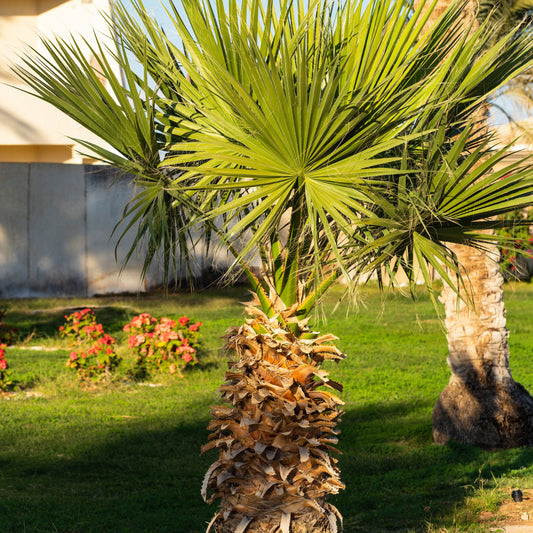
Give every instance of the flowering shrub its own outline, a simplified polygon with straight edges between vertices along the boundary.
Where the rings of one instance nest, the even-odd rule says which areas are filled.
[[[511,250],[505,246],[500,247],[500,261],[502,272],[512,278],[520,279],[524,277],[529,277],[527,272],[521,272],[525,267],[520,265],[524,265],[524,260],[520,260],[520,256],[527,257],[533,257],[533,235],[530,234],[530,225],[518,224],[508,228],[504,228],[497,230],[498,234],[514,241],[514,249]],[[533,226],[533,209],[525,213],[519,210],[497,217],[501,220],[516,222],[525,220],[529,221]]]
[[[90,380],[97,381],[103,378],[107,378],[118,366],[121,360],[114,350],[115,339],[106,333],[101,324],[97,324],[94,312],[88,308],[79,312],[75,312],[70,315],[65,315],[66,323],[60,327],[61,336],[71,339],[70,345],[76,349],[71,351],[66,366],[76,370],[81,380]]]
[[[60,330],[61,337],[66,337],[71,339],[71,345],[77,345],[77,346],[91,342],[94,337],[99,337],[95,330],[98,325],[102,332],[103,330],[101,324],[96,325],[96,319],[94,313],[91,309],[87,308],[81,311],[77,311],[69,315],[65,315],[66,323],[58,329]]]
[[[16,328],[12,328],[3,323],[3,319],[5,315],[5,311],[0,310],[0,344],[12,344],[15,338],[16,334]]]
[[[197,353],[199,333],[202,322],[192,322],[188,317],[184,316],[176,320],[164,317],[159,320],[145,312],[132,319],[130,323],[125,325],[123,330],[129,334],[128,342],[130,347],[137,356],[136,369],[139,376],[148,375],[154,371],[167,371],[172,374],[181,375],[181,369],[197,363]]]
[[[8,346],[5,344],[0,344],[0,390],[3,391],[7,390],[12,383],[13,383],[11,379],[7,361],[5,358],[5,348]]]

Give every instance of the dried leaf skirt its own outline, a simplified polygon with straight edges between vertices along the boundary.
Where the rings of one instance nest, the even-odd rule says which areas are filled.
[[[318,388],[325,385],[341,391],[342,386],[330,380],[320,366],[325,359],[340,360],[345,356],[330,342],[336,339],[331,335],[311,335],[303,322],[297,329],[300,333],[297,337],[287,325],[291,320],[290,311],[286,310],[274,318],[268,318],[256,308],[248,308],[247,313],[253,316],[241,327],[228,332],[226,349],[235,356],[220,391],[223,399],[231,405],[212,407],[213,418],[208,427],[212,432],[202,452],[215,448],[221,453],[206,474],[201,493],[208,503],[221,499],[220,509],[207,529],[218,533],[271,532],[291,533],[337,532],[340,515],[334,507],[326,502],[327,495],[336,493],[343,488],[335,458],[329,455],[338,440],[336,426],[342,413],[340,407],[343,403],[335,394]]]

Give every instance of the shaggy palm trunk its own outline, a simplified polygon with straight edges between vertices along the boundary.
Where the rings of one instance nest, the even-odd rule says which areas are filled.
[[[327,335],[308,340],[292,333],[287,324],[299,324],[289,310],[283,310],[277,317],[270,319],[255,307],[246,309],[250,317],[242,327],[232,329],[227,336],[227,350],[236,356],[220,389],[221,395],[230,405],[213,407],[213,418],[208,427],[213,432],[202,452],[218,447],[220,456],[207,472],[202,489],[203,498],[210,502],[220,498],[220,508],[209,526],[219,533],[323,533],[337,532],[337,509],[326,502],[326,496],[343,488],[335,460],[329,454],[337,439],[341,400],[332,393],[317,388],[323,384],[340,390],[342,386],[327,379],[327,373],[319,368],[324,359],[338,360],[344,357],[337,348],[329,344],[335,337]],[[207,499],[207,490],[213,490],[212,495]],[[309,331],[300,323],[302,333]]]
[[[441,300],[445,306],[447,335],[449,350],[448,363],[452,372],[449,384],[441,393],[433,412],[433,433],[437,444],[444,444],[450,439],[488,449],[517,447],[525,445],[533,446],[533,400],[525,388],[513,380],[509,366],[508,332],[506,325],[502,286],[503,280],[498,263],[483,252],[467,246],[455,245],[453,247],[469,281],[468,289],[473,302],[473,308],[462,301],[458,302],[456,294],[448,287],[443,290]]]

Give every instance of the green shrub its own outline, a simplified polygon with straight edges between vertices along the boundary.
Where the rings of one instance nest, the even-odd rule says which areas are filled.
[[[8,365],[7,361],[5,357],[5,348],[8,346],[5,344],[0,344],[0,390],[3,391],[8,390],[12,386],[13,382],[11,378],[11,374],[8,369]]]
[[[87,308],[65,316],[66,321],[65,325],[60,327],[61,336],[71,339],[70,345],[77,349],[71,351],[66,366],[76,371],[81,381],[98,381],[109,378],[112,372],[116,370],[122,359],[114,351],[115,338],[105,333],[102,324],[97,324],[94,312]]]
[[[8,345],[14,342],[16,337],[17,329],[6,325],[3,321],[5,315],[5,311],[0,310],[0,344],[4,344]]]
[[[128,344],[136,356],[136,375],[143,377],[151,374],[156,371],[162,371],[180,375],[183,368],[194,365],[198,363],[197,355],[199,332],[202,322],[192,322],[188,317],[183,316],[176,320],[164,317],[159,320],[147,313],[143,313],[133,318],[130,323],[125,325],[123,330],[129,334]]]

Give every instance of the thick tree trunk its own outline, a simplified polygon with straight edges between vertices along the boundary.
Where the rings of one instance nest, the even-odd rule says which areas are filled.
[[[483,252],[467,246],[452,245],[464,270],[468,289],[473,302],[473,307],[458,299],[455,293],[448,287],[443,290],[441,300],[445,306],[447,335],[449,350],[448,362],[452,373],[449,383],[440,395],[433,412],[433,432],[436,443],[445,444],[450,439],[488,449],[507,448],[533,445],[533,400],[525,388],[513,380],[509,366],[509,353],[502,285],[503,279],[496,261]]]
[[[469,0],[469,2],[465,4],[465,8],[463,9],[461,18],[457,20],[457,23],[462,25],[465,29],[469,28],[473,32],[478,26],[475,22],[471,29],[469,26],[475,18],[478,7],[478,3],[477,0]],[[448,8],[452,4],[452,0],[440,0],[436,5],[424,27],[424,32],[430,29],[434,23]],[[429,7],[430,3],[429,0],[414,0],[414,8],[417,10],[424,1],[425,7]]]
[[[330,342],[336,338],[330,335],[307,339],[295,335],[286,325],[298,323],[294,309],[281,309],[277,318],[268,318],[257,308],[248,307],[249,318],[244,326],[230,330],[227,336],[227,349],[234,357],[220,391],[227,404],[213,407],[213,418],[207,428],[213,432],[203,450],[219,449],[219,457],[205,475],[202,492],[206,501],[221,500],[220,508],[208,529],[217,533],[334,533],[337,529],[338,510],[326,501],[327,495],[337,493],[343,486],[335,460],[330,454],[337,439],[341,400],[334,394],[317,388],[324,385],[340,391],[341,385],[330,380],[320,366],[325,359],[337,361],[345,356]],[[299,331],[310,334],[308,328],[301,322]],[[213,494],[208,498],[209,489]]]
[[[239,530],[238,527],[246,527],[245,532],[248,533],[284,533],[279,519],[269,516],[263,519],[259,518],[253,519],[247,526],[242,521],[242,517],[233,515],[226,522],[221,516],[214,525],[214,531],[217,533],[234,533]],[[313,510],[309,510],[303,514],[291,517],[289,529],[290,533],[333,533],[330,522],[323,514]]]
[[[465,278],[469,279],[473,308],[458,299],[453,290],[445,288],[440,298],[445,307],[447,335],[449,350],[448,362],[452,373],[449,384],[440,395],[433,412],[433,435],[437,444],[444,444],[452,438],[457,441],[489,449],[518,447],[525,445],[533,445],[533,400],[526,390],[512,379],[509,363],[508,333],[506,326],[503,298],[503,278],[499,271],[496,247],[492,251],[492,258],[478,250],[463,245],[451,245],[464,269]],[[478,25],[475,19],[478,7],[478,0],[468,0],[461,21],[465,31],[474,32]],[[440,0],[427,22],[426,29],[451,5],[451,0]],[[481,124],[488,113],[486,109],[481,109],[477,118]],[[415,0],[415,9],[421,4],[421,0]]]

